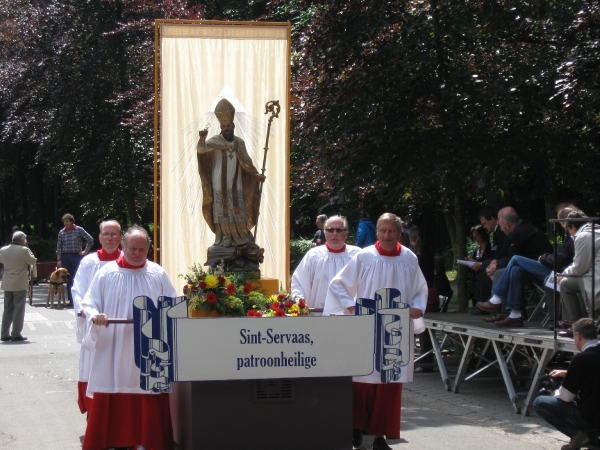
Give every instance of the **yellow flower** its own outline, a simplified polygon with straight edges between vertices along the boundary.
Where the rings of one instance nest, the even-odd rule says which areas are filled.
[[[297,315],[298,315],[299,311],[299,307],[297,303],[294,303],[289,309],[292,314]]]
[[[269,302],[272,303],[278,301],[278,296],[275,294],[274,294],[269,297]]]
[[[213,289],[217,287],[219,283],[217,277],[213,275],[209,274],[210,275],[206,275],[204,282],[206,283],[206,287],[210,289]]]

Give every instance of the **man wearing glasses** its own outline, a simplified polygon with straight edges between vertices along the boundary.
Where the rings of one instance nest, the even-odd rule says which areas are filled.
[[[329,284],[334,277],[361,248],[346,244],[348,233],[348,224],[345,217],[333,216],[325,221],[325,244],[315,247],[308,251],[294,272],[291,285],[291,292],[294,299],[304,299],[309,307],[323,309]]]
[[[95,274],[107,263],[117,259],[123,254],[119,247],[122,241],[122,233],[120,224],[113,219],[101,222],[99,238],[102,248],[95,253],[90,254],[83,258],[76,275],[73,284],[72,294],[77,326],[76,334],[78,343],[81,343],[87,331],[85,314],[82,309],[81,302],[87,291]],[[78,397],[78,404],[82,414],[86,413],[90,406],[92,398],[86,396],[87,384],[93,353],[81,346],[79,364]]]

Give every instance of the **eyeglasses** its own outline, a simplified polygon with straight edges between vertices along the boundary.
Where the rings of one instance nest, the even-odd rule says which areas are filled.
[[[100,235],[104,238],[116,238],[120,236],[120,234],[110,233],[103,233]]]
[[[324,231],[327,231],[329,233],[336,233],[340,234],[346,231],[346,229],[338,228],[328,228]]]

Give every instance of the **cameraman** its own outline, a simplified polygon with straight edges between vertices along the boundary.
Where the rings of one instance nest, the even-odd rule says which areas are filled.
[[[575,345],[580,352],[573,357],[567,370],[553,370],[549,376],[564,378],[562,385],[553,395],[542,395],[536,398],[533,405],[538,414],[558,430],[571,438],[569,444],[562,446],[560,450],[578,450],[582,447],[592,443],[597,445],[598,437],[600,430],[600,343],[597,339],[598,335],[594,321],[589,318],[583,318],[574,323],[572,328]]]

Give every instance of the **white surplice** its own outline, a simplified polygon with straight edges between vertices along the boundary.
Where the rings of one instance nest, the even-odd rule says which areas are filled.
[[[134,336],[132,324],[110,324],[107,328],[91,324],[91,318],[100,313],[106,314],[109,318],[133,318],[133,300],[139,296],[149,296],[157,306],[157,299],[161,296],[176,297],[176,291],[164,270],[158,265],[148,260],[142,269],[120,268],[115,261],[110,261],[95,276],[81,304],[86,316],[88,331],[83,344],[87,348],[95,349],[90,371],[87,394],[91,396],[94,392],[117,393],[150,394],[140,388],[140,370],[136,367],[134,359]]]
[[[346,245],[345,251],[338,253],[330,252],[326,245],[313,248],[307,252],[293,274],[291,285],[291,294],[293,298],[303,298],[307,303],[310,308],[324,308],[329,283],[334,277],[350,260],[353,256],[361,250],[358,246]]]
[[[104,265],[111,261],[101,261],[96,252],[86,256],[82,259],[78,269],[73,283],[72,294],[74,311],[76,316],[76,332],[77,342],[81,344],[83,339],[87,332],[86,321],[85,317],[77,315],[82,311],[81,303],[89,287],[94,276]],[[92,352],[81,347],[80,351],[79,366],[79,377],[78,381],[88,381],[91,362],[93,356]]]
[[[406,247],[402,246],[400,256],[381,256],[374,245],[359,251],[333,279],[330,283],[323,314],[328,315],[337,313],[355,305],[356,299],[361,298],[374,299],[375,292],[382,288],[397,288],[401,294],[401,301],[412,307],[421,309],[424,315],[427,303],[428,288],[424,277],[418,265],[418,260],[416,255]],[[402,371],[401,377],[397,382],[407,382],[412,381],[414,364],[413,345],[410,345],[410,352],[409,363]],[[375,384],[381,384],[380,375],[375,371],[369,375],[352,378],[356,382]],[[411,320],[409,337],[412,341],[413,320]]]

